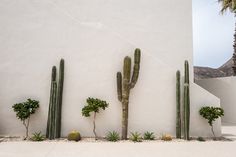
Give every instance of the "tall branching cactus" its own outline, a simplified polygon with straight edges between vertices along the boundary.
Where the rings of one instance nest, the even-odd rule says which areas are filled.
[[[190,102],[189,81],[189,65],[188,61],[185,61],[185,68],[184,85],[184,138],[185,140],[189,140],[190,139],[189,134],[190,117]]]
[[[64,73],[64,61],[62,58],[60,62],[59,73],[59,79],[57,84],[56,75],[56,68],[54,65],[52,69],[51,84],[50,96],[49,105],[48,117],[47,126],[46,137],[50,139],[60,138],[61,130],[61,118],[62,100],[63,91]]]
[[[138,79],[140,66],[140,61],[141,53],[140,49],[135,49],[134,58],[134,63],[132,77],[131,76],[131,58],[127,56],[124,58],[123,71],[123,79],[121,72],[117,72],[117,87],[118,99],[122,104],[122,139],[127,139],[128,127],[128,111],[129,99],[130,91],[135,85]]]
[[[177,71],[176,74],[176,138],[182,139],[181,138],[181,97],[180,82],[180,71]]]

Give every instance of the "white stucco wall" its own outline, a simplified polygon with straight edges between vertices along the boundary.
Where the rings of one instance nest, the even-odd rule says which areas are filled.
[[[234,77],[226,77],[222,78],[217,78],[207,79],[197,80],[196,84],[197,83],[198,84],[218,97],[221,101],[221,106],[224,110],[225,111],[225,115],[222,119],[223,122],[229,124],[236,124],[236,95],[235,97],[236,89],[236,78]]]
[[[176,1],[156,0],[111,0],[71,0],[67,1],[59,0],[13,0],[9,1],[3,0],[0,4],[0,95],[0,119],[4,119],[0,124],[0,134],[23,135],[24,129],[20,121],[16,119],[11,107],[15,103],[23,101],[29,97],[40,101],[40,110],[31,118],[31,132],[40,130],[45,132],[46,128],[50,83],[51,67],[59,63],[60,58],[65,58],[65,77],[62,116],[62,135],[66,136],[73,128],[79,130],[83,136],[93,136],[91,119],[82,117],[81,110],[87,97],[97,97],[107,101],[111,104],[106,111],[100,113],[97,118],[97,131],[100,136],[111,130],[121,131],[121,103],[117,100],[116,87],[116,72],[122,70],[123,58],[127,55],[133,56],[133,50],[137,47],[141,48],[142,52],[140,76],[136,87],[131,91],[129,121],[129,131],[153,131],[158,134],[167,133],[175,135],[175,72],[178,68],[183,72],[183,64],[186,59],[190,61],[192,77],[192,46],[191,1],[187,0]],[[193,83],[191,126],[191,136],[206,136],[212,134],[205,122],[198,114],[197,109],[202,105],[204,101],[219,105],[219,100]],[[220,136],[220,122],[215,128]]]

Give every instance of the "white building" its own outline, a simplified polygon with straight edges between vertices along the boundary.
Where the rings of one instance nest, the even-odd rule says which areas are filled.
[[[176,115],[175,94],[175,74],[178,69],[183,73],[184,60],[189,60],[191,67],[191,81],[192,79],[192,62],[193,58],[192,49],[192,13],[190,0],[170,1],[160,0],[45,0],[13,0],[9,1],[0,1],[0,120],[0,134],[9,135],[24,135],[24,128],[20,121],[16,118],[11,106],[28,98],[40,100],[40,109],[32,116],[30,130],[31,132],[38,131],[45,133],[47,120],[51,71],[51,66],[59,64],[60,57],[65,59],[65,75],[62,117],[62,135],[66,136],[73,128],[79,130],[83,136],[93,136],[91,119],[82,117],[81,111],[87,97],[96,97],[108,101],[110,105],[108,109],[100,113],[97,118],[97,131],[99,136],[104,136],[107,131],[121,131],[121,103],[117,100],[116,85],[116,72],[122,70],[123,59],[126,55],[133,56],[133,52],[136,47],[142,49],[140,76],[135,88],[131,91],[129,119],[129,131],[152,131],[159,135],[163,133],[169,133],[175,136],[175,119]],[[221,105],[219,99],[194,83],[191,83],[191,115],[190,132],[191,136],[210,136],[211,132],[206,120],[199,116],[198,111],[204,105],[211,104],[217,106]],[[216,135],[221,135],[221,123],[219,119],[215,124]]]

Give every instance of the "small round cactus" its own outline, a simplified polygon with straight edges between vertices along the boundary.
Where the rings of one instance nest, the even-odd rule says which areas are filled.
[[[161,138],[161,140],[166,141],[171,141],[172,140],[172,136],[168,134],[163,134]]]
[[[81,140],[81,137],[79,132],[75,130],[73,131],[71,131],[68,135],[68,140],[71,141],[77,141]]]

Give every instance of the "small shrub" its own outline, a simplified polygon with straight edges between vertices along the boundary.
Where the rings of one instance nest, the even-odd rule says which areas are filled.
[[[37,132],[33,133],[33,135],[30,139],[33,141],[41,141],[45,140],[45,136],[40,133],[42,132]]]
[[[109,131],[106,137],[107,140],[110,141],[115,142],[119,140],[120,138],[119,133],[118,133],[114,131],[110,132]]]
[[[108,106],[108,103],[105,101],[95,98],[87,98],[87,105],[85,105],[82,109],[82,115],[86,117],[90,117],[91,112],[95,113],[93,115],[93,132],[95,136],[95,140],[97,140],[96,127],[96,114],[99,113],[100,108],[101,109],[105,110]]]
[[[217,107],[213,107],[205,106],[207,107],[203,107],[199,110],[199,114],[204,118],[207,120],[208,120],[208,124],[211,126],[211,130],[214,137],[214,139],[216,139],[215,132],[214,134],[213,122],[217,119],[223,116],[224,116],[224,110],[221,108]]]
[[[24,126],[25,126],[26,132],[26,137],[24,139],[25,141],[28,137],[28,132],[30,121],[30,116],[35,113],[37,108],[39,108],[39,101],[29,99],[28,98],[26,102],[25,102],[14,104],[12,107],[16,113],[16,117],[22,121]]]
[[[161,140],[166,141],[171,141],[172,140],[172,136],[167,134],[163,134],[165,135],[162,135]]]
[[[202,137],[198,137],[197,139],[198,141],[205,142],[206,140]]]
[[[147,140],[154,140],[155,138],[155,136],[153,132],[148,132],[148,131],[144,133],[144,139]]]
[[[132,133],[134,132],[131,132],[131,136],[130,139],[134,142],[142,142],[142,138],[140,133],[136,132]]]
[[[79,132],[75,130],[73,131],[71,131],[68,135],[67,139],[70,141],[76,141],[76,142],[81,140],[81,136]]]

